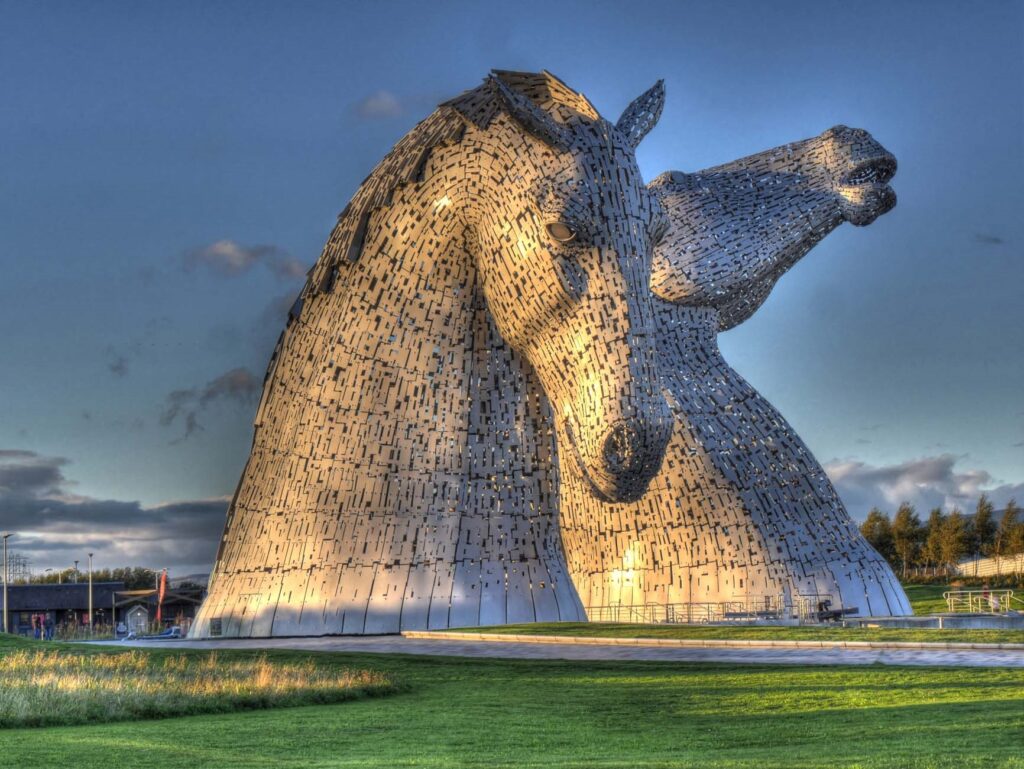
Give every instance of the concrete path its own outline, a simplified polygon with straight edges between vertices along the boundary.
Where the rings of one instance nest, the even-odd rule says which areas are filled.
[[[280,649],[333,652],[379,653],[528,659],[595,660],[732,663],[737,664],[852,665],[884,664],[889,665],[987,667],[1024,667],[1024,650],[869,648],[740,647],[730,646],[704,647],[668,647],[632,645],[510,642],[497,643],[485,641],[413,638],[398,636],[329,636],[253,639],[131,641],[98,641],[94,643],[123,647],[157,647],[191,649]]]

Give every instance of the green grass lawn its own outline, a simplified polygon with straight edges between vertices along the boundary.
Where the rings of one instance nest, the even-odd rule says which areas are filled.
[[[796,626],[790,627],[768,626],[649,625],[626,623],[576,623],[564,622],[463,628],[460,632],[562,636],[580,636],[604,638],[646,638],[728,640],[887,641],[907,642],[1024,643],[1024,630],[954,629],[852,628],[821,626]]]
[[[149,767],[282,767],[557,767],[645,769],[656,767],[799,769],[807,767],[914,768],[1024,767],[1024,670],[1001,669],[772,667],[702,664],[497,660],[323,653],[315,655],[319,665],[376,670],[397,681],[403,691],[389,696],[328,705],[87,726],[0,730],[0,766]],[[294,663],[310,656],[299,652],[267,652],[269,661]],[[256,652],[218,651],[223,659],[253,659]],[[155,660],[183,651],[146,650]],[[88,654],[110,654],[109,650],[90,648]]]
[[[948,608],[943,596],[944,592],[953,589],[947,585],[931,584],[920,585],[914,584],[903,586],[915,613],[919,615],[924,614],[946,612]]]

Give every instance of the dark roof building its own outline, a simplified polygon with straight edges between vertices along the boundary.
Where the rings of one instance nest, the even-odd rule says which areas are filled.
[[[83,625],[88,624],[89,586],[87,582],[61,584],[12,584],[7,586],[8,620],[10,632],[25,635],[31,634],[40,619],[58,625],[70,623]],[[97,623],[109,622],[112,615],[116,593],[124,591],[124,582],[94,582],[92,588],[94,617]]]
[[[88,582],[64,584],[35,584],[21,585],[13,584],[8,586],[9,611],[49,611],[88,610]],[[93,582],[93,609],[113,606],[113,593],[124,591],[126,585],[122,582]]]

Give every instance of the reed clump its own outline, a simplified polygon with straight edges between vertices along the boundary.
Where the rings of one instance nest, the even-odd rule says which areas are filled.
[[[0,655],[0,728],[52,726],[156,718],[194,714],[333,703],[366,696],[386,694],[395,688],[389,677],[374,671],[321,667],[311,660],[276,662],[264,657],[222,659],[216,653],[160,656],[136,650],[112,654],[83,654],[59,650],[17,650]]]

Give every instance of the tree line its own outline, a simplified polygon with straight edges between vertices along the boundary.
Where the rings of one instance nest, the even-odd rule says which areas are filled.
[[[1024,552],[1024,521],[1020,518],[1021,511],[1014,500],[1010,500],[998,518],[990,500],[982,494],[973,515],[966,515],[957,507],[947,514],[940,508],[933,509],[923,524],[912,504],[902,502],[891,521],[887,513],[874,507],[859,529],[869,543],[906,578],[910,569],[919,567],[950,570],[960,561],[973,557],[1005,557]]]
[[[111,569],[95,569],[92,573],[93,582],[123,582],[127,590],[146,589],[152,589],[157,587],[158,573],[153,570],[142,567],[124,567]],[[28,581],[34,584],[44,584],[88,582],[88,572],[69,568],[61,571],[32,575]],[[12,584],[17,584],[18,580],[12,580]]]

